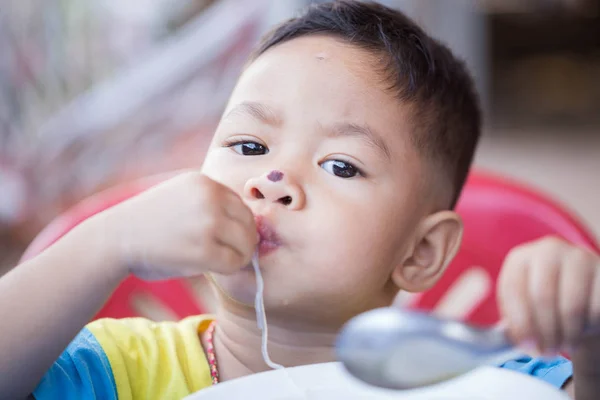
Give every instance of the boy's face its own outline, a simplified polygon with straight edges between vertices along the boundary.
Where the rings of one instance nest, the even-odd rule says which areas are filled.
[[[431,212],[424,188],[425,179],[421,160],[409,141],[408,109],[384,89],[389,86],[376,71],[373,57],[364,51],[329,37],[313,36],[296,39],[272,48],[248,66],[241,76],[217,130],[203,166],[203,173],[237,191],[257,217],[262,238],[260,263],[265,283],[265,302],[270,319],[285,315],[339,324],[358,313],[376,307],[388,305],[397,291],[399,281],[391,279],[397,269],[410,258],[424,217]],[[215,277],[215,281],[227,297],[252,306],[255,293],[254,275],[250,267],[235,275]]]

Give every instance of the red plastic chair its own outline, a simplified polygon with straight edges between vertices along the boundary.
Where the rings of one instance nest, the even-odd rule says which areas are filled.
[[[180,319],[192,315],[200,314],[204,312],[187,283],[183,280],[172,280],[160,282],[146,282],[130,275],[116,290],[95,318],[122,318],[139,316],[132,303],[133,299],[137,297],[149,297],[168,309],[175,317]],[[173,175],[167,174],[143,179],[104,191],[82,202],[53,221],[37,236],[27,249],[21,259],[22,262],[37,255],[62,237],[76,226],[88,218],[146,190]]]
[[[499,313],[496,302],[496,283],[504,258],[511,249],[518,245],[549,235],[561,237],[572,243],[586,247],[598,252],[598,247],[592,235],[574,216],[548,197],[532,189],[512,181],[481,172],[473,172],[469,178],[458,205],[457,210],[464,220],[465,229],[462,247],[441,281],[432,290],[413,297],[408,301],[408,307],[423,310],[432,310],[441,315],[465,320],[482,325],[491,325],[499,321]]]

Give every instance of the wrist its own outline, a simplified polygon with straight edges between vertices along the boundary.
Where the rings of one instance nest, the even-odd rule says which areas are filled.
[[[112,213],[108,211],[92,217],[80,224],[74,231],[74,238],[77,247],[88,262],[84,263],[92,267],[95,272],[100,272],[104,278],[111,282],[117,284],[126,278],[129,274],[128,268],[121,251],[117,229]]]

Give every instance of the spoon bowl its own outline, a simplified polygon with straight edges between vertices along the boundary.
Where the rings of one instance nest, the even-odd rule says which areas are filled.
[[[350,374],[367,383],[384,388],[406,390],[427,386],[454,378],[483,365],[497,365],[512,358],[520,357],[522,353],[517,351],[501,328],[479,328],[457,321],[441,319],[428,314],[391,308],[383,308],[364,313],[349,321],[338,336],[336,347],[337,356]]]

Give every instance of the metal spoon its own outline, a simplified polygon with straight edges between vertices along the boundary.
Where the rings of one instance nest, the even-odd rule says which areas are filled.
[[[440,319],[431,315],[391,308],[384,308],[371,311],[360,315],[351,320],[342,330],[337,340],[336,349],[338,359],[352,375],[372,385],[392,389],[412,389],[430,385],[451,379],[482,365],[494,365],[524,355],[515,349],[501,329],[486,329],[478,328],[456,321]]]

